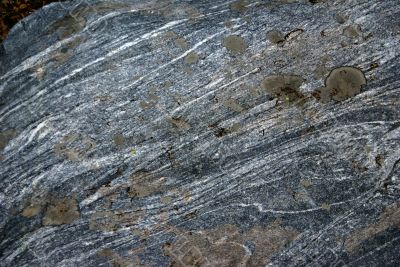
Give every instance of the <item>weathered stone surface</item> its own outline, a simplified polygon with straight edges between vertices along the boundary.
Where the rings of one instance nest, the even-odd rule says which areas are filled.
[[[400,7],[396,1],[356,0],[187,1],[123,0],[100,1],[89,0],[51,4],[27,17],[13,28],[0,50],[0,266],[285,266],[399,266],[400,234],[400,122],[399,97]]]

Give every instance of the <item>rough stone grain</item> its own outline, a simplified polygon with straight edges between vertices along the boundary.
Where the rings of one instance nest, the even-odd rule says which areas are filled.
[[[75,1],[47,5],[17,24],[0,47],[0,266],[320,266],[400,266],[400,233],[400,64],[400,6],[396,0],[268,0],[264,1],[148,0]]]

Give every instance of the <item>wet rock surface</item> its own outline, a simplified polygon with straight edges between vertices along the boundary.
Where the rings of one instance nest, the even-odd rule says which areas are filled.
[[[327,1],[283,0],[245,1],[86,1],[49,4],[14,26],[0,48],[0,266],[365,266],[398,266],[400,262],[400,141],[399,78],[400,8],[396,1],[339,0]]]

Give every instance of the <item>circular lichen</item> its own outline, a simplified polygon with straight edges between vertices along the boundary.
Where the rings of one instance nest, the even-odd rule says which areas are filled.
[[[355,96],[361,92],[361,87],[366,84],[366,79],[362,71],[357,68],[353,67],[338,67],[340,68],[333,69],[328,76],[325,81],[325,87],[330,92],[333,99],[337,101],[342,101],[348,98]]]
[[[242,37],[237,35],[228,35],[230,36],[226,36],[223,41],[223,45],[231,52],[235,54],[239,54],[244,52],[247,49],[248,45]]]
[[[366,84],[366,79],[362,71],[354,67],[344,66],[342,67],[336,68],[331,71],[325,80],[325,86],[315,91],[313,95],[316,99],[324,103],[328,102],[332,99],[336,101],[342,101],[347,99],[353,97],[361,92],[362,86]]]
[[[280,32],[276,30],[272,30],[266,33],[266,37],[268,41],[274,44],[281,45],[283,44],[285,40],[284,35]]]
[[[340,14],[336,14],[334,18],[335,18],[336,21],[340,24],[344,24],[346,21],[347,19],[348,18]]]
[[[343,31],[343,35],[349,38],[355,39],[356,38],[361,37],[359,36],[363,33],[362,32],[360,25],[356,24],[354,25],[350,25],[344,28]]]
[[[235,11],[240,12],[245,12],[247,10],[247,6],[248,4],[247,0],[240,0],[236,1],[232,3],[231,2],[230,8]]]
[[[197,62],[199,59],[199,55],[197,53],[192,51],[193,52],[188,53],[185,57],[184,60],[186,64],[193,64],[197,63]]]

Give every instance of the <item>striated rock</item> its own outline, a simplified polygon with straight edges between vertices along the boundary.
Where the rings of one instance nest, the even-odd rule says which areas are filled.
[[[400,92],[399,43],[400,7],[395,1],[337,0],[206,1],[134,0],[77,0],[45,6],[13,27],[0,50],[0,266],[346,266],[399,266],[400,232],[400,141]]]

